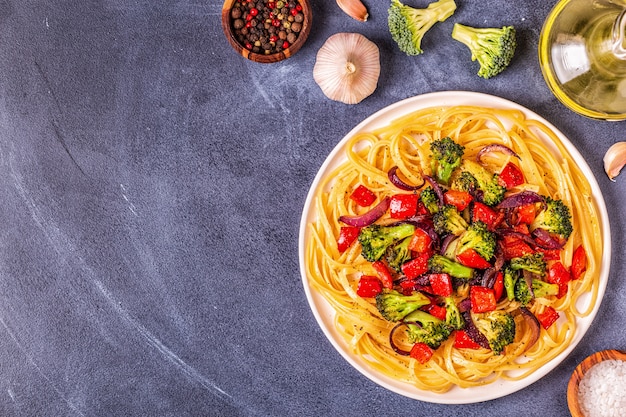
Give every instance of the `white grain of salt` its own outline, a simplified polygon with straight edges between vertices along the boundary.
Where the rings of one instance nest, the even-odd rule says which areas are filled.
[[[586,372],[579,385],[579,405],[585,417],[622,417],[626,416],[626,396],[623,394],[626,390],[626,362],[619,360],[605,360],[593,366]]]

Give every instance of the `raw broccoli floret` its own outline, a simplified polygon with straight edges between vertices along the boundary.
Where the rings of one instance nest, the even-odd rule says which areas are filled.
[[[509,263],[510,267],[514,270],[525,270],[538,275],[543,276],[546,271],[546,263],[544,259],[544,254],[540,252],[526,254],[520,257],[512,258]]]
[[[454,24],[452,34],[452,38],[464,44],[470,49],[472,61],[478,61],[480,65],[478,75],[486,79],[493,77],[503,71],[510,63],[514,55],[516,47],[516,31],[513,26],[505,26],[501,28],[475,28],[456,23]]]
[[[440,202],[438,197],[434,189],[430,186],[424,188],[420,193],[420,200],[427,210],[432,214],[436,213],[439,209]]]
[[[463,154],[464,154],[464,147],[454,141],[449,137],[445,137],[431,142],[430,149],[432,153],[431,160],[431,170],[439,182],[447,185],[453,172],[461,163]]]
[[[465,232],[468,226],[467,222],[453,205],[443,205],[433,216],[433,225],[437,234],[453,234],[458,236]]]
[[[432,3],[423,9],[415,8],[404,4],[398,0],[392,0],[388,12],[388,25],[391,36],[398,46],[401,51],[408,55],[418,55],[422,53],[421,45],[421,41],[425,33],[438,21],[442,22],[452,15],[456,9],[456,5],[454,0],[441,0]]]
[[[416,227],[407,223],[391,226],[383,226],[374,224],[361,229],[358,236],[358,240],[362,247],[361,255],[370,262],[378,261],[383,255],[389,246],[401,240],[413,235]]]
[[[411,257],[411,250],[409,249],[409,245],[412,239],[412,235],[395,244],[388,247],[385,253],[385,259],[388,265],[395,271],[400,272],[402,264],[409,260]]]
[[[551,296],[555,296],[559,293],[559,288],[558,284],[553,284],[539,279],[533,278],[531,282],[532,286],[532,291],[530,291],[526,280],[520,279],[516,282],[514,292],[515,298],[521,305],[526,306],[535,298],[539,298]]]
[[[431,272],[438,273],[446,273],[453,277],[461,279],[471,279],[474,274],[473,268],[465,266],[442,255],[435,254],[428,259],[428,267]]]
[[[468,249],[473,249],[484,259],[488,261],[493,257],[496,249],[497,243],[496,235],[492,232],[488,230],[487,225],[481,221],[475,221],[469,225],[466,231],[460,236],[458,245],[456,250],[459,254]]]
[[[461,329],[465,327],[465,322],[455,300],[452,296],[444,297],[446,313],[446,317],[445,321],[448,325],[457,330]]]
[[[514,270],[508,265],[503,268],[503,281],[505,290],[507,297],[507,299],[511,301],[515,299],[515,290],[516,284],[520,276],[520,270]]]
[[[516,328],[513,316],[509,313],[502,310],[494,310],[486,313],[472,313],[472,320],[479,332],[483,334],[486,338],[490,347],[495,354],[500,354],[506,346],[514,341]]]
[[[433,349],[437,349],[450,335],[454,329],[444,321],[422,310],[417,310],[406,316],[404,320],[407,326],[409,341],[413,343],[424,343]]]
[[[567,205],[561,200],[553,199],[549,197],[544,197],[545,208],[538,213],[530,227],[531,231],[537,228],[542,228],[550,233],[559,235],[567,240],[572,232],[573,228],[571,220],[571,214]]]
[[[382,317],[389,321],[399,321],[412,312],[430,303],[430,299],[420,292],[414,292],[410,295],[406,295],[394,290],[386,290],[376,296],[376,306]]]
[[[459,187],[459,183],[462,178],[466,187],[475,182],[475,192],[480,192],[482,195],[481,199],[486,204],[490,206],[494,206],[503,201],[506,188],[498,183],[498,174],[493,174],[476,162],[464,158],[461,167],[465,174],[461,173],[459,177],[455,181],[455,187]],[[474,180],[470,180],[472,176]]]

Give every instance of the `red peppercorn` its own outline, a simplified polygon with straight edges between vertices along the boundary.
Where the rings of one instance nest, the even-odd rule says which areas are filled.
[[[272,19],[272,25],[276,27],[279,27],[281,25],[281,21],[278,19]]]
[[[246,16],[246,20],[249,21],[250,21],[255,17],[251,14],[247,14]]]
[[[292,8],[290,12],[292,16],[296,16],[299,13],[297,9],[296,8]]]
[[[269,42],[274,42],[274,43],[278,41],[278,36],[276,35],[271,35],[273,36],[270,36],[269,40],[271,41]]]
[[[276,3],[274,2],[268,2],[268,7],[271,9],[275,9],[276,7]]]
[[[248,42],[248,43],[245,44],[246,49],[247,49],[251,50],[253,46],[252,45],[252,44]]]
[[[247,22],[246,22],[245,26],[246,28],[250,28],[252,27],[252,23],[249,21]]]
[[[301,11],[302,11],[302,6],[299,4],[297,4],[295,8],[296,10]]]
[[[285,49],[289,48],[290,45],[288,41],[284,41],[282,45],[283,49]]]
[[[251,8],[249,12],[249,14],[253,16],[257,16],[258,14],[258,9],[254,8]]]

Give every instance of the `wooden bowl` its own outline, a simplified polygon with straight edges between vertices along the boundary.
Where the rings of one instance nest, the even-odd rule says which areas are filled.
[[[272,63],[281,61],[295,54],[303,45],[306,41],[311,29],[312,17],[312,11],[308,0],[296,0],[302,8],[302,12],[304,19],[302,23],[302,27],[295,42],[288,47],[288,48],[272,54],[268,54],[256,53],[246,48],[240,43],[235,35],[231,15],[231,9],[237,0],[225,0],[222,10],[222,28],[230,45],[243,57],[256,62],[263,63]],[[266,0],[260,0],[265,2]]]
[[[626,352],[615,350],[604,350],[593,354],[584,359],[575,369],[569,381],[567,389],[567,396],[568,406],[572,417],[586,417],[583,413],[580,406],[578,397],[579,395],[579,385],[585,374],[590,368],[599,363],[606,360],[619,360],[626,361]]]

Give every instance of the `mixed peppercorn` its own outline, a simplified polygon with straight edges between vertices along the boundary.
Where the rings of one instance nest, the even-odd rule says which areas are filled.
[[[303,27],[304,18],[301,5],[295,0],[240,0],[235,2],[231,10],[231,24],[236,38],[241,45],[252,52],[267,55],[273,54],[289,48],[297,39]]]

